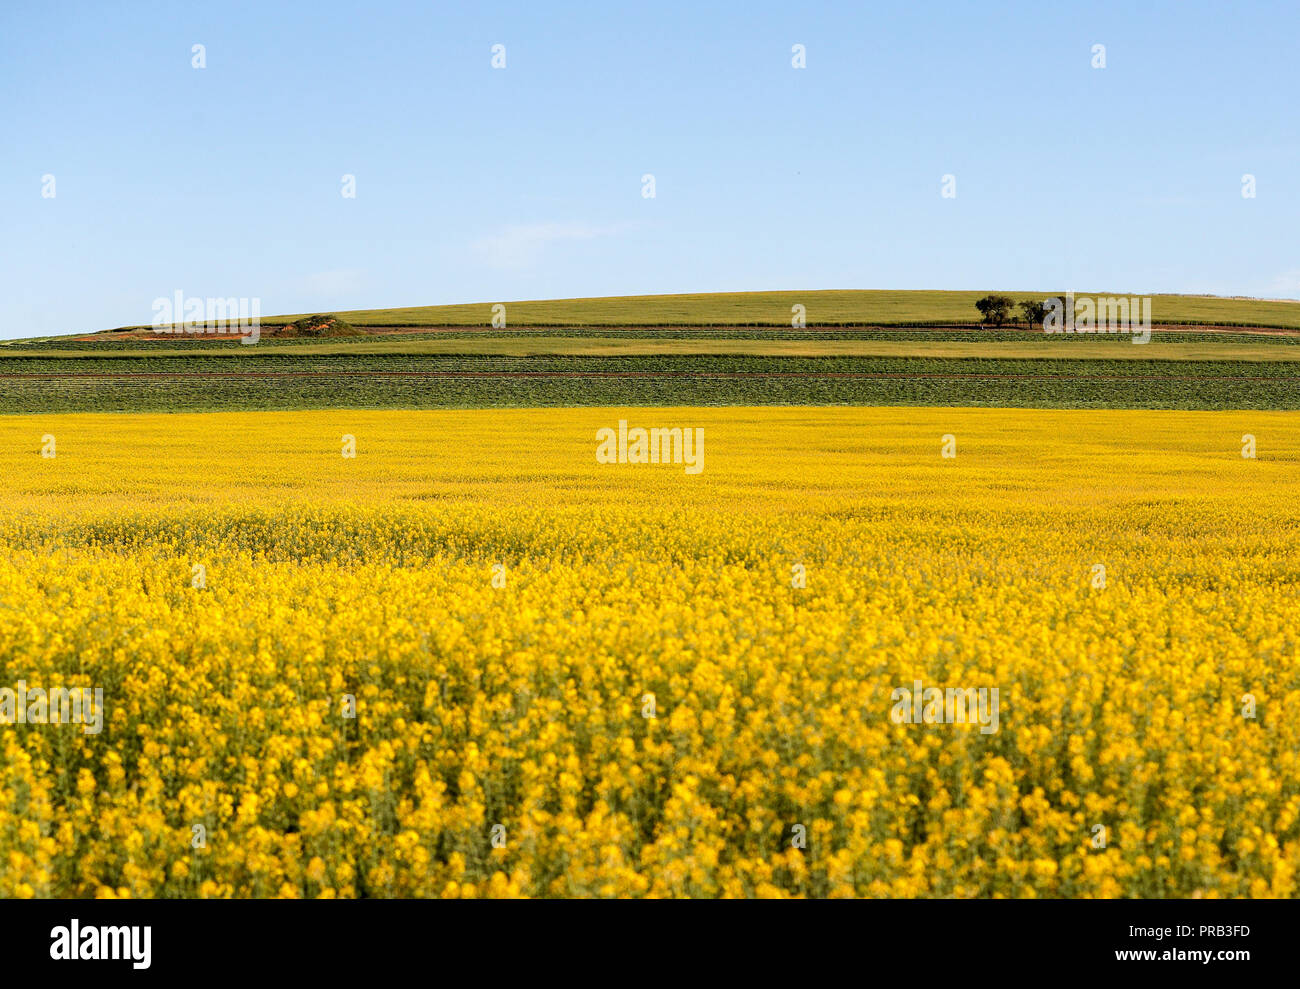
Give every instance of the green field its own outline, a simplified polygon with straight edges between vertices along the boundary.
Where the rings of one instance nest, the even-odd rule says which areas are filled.
[[[484,354],[306,354],[267,351],[256,357],[188,356],[142,356],[134,359],[36,357],[0,360],[0,412],[129,411],[181,411],[326,408],[442,408],[609,405],[937,405],[1088,408],[1300,409],[1300,362],[1198,359],[1177,360],[906,356],[760,356],[752,354],[693,354],[508,356]]]

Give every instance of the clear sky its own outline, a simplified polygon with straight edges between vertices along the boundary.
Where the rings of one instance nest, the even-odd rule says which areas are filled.
[[[0,284],[4,298],[0,337],[150,323],[154,298],[174,295],[260,298],[262,314],[588,295],[829,288],[916,288],[1179,292],[1300,298],[1300,3],[806,2],[372,3],[71,3],[4,0],[0,5]],[[792,68],[793,45],[805,45],[806,69]],[[942,176],[955,175],[956,198],[941,196]],[[505,45],[506,68],[491,67],[494,44]],[[1243,174],[1255,175],[1256,198],[1243,198]],[[193,45],[205,45],[206,68],[193,68]],[[655,175],[655,198],[643,197],[642,175]],[[355,175],[355,199],[342,196],[344,174]],[[1105,44],[1105,68],[1093,68],[1095,44]]]

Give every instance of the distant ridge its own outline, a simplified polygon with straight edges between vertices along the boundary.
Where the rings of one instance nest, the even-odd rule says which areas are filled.
[[[802,305],[807,326],[864,325],[891,326],[977,324],[978,314],[973,303],[988,291],[821,290],[630,296],[515,301],[491,300],[480,303],[345,311],[335,314],[356,327],[491,326],[494,304],[504,304],[506,327],[559,326],[791,325],[794,305]],[[1300,301],[1152,294],[1153,323],[1164,324],[1300,328]],[[1035,292],[997,290],[1020,301],[1060,294],[1059,290]],[[263,322],[274,326],[297,319],[297,315],[264,318]],[[1075,291],[1076,296],[1115,296],[1133,293]]]

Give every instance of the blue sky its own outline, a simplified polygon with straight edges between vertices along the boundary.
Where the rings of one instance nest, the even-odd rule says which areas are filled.
[[[173,295],[259,298],[266,314],[588,295],[824,288],[1071,289],[1300,297],[1300,57],[1300,5],[1293,3],[714,3],[334,3],[6,3],[0,6],[0,217],[0,281],[5,301],[0,337],[149,323],[154,298]],[[506,45],[506,68],[491,68],[492,45]],[[793,44],[805,45],[807,68],[791,68]],[[1106,45],[1106,68],[1092,68],[1092,45]],[[940,196],[943,175],[956,176],[956,199]],[[206,69],[192,68],[192,45],[205,45]],[[343,174],[356,176],[356,198],[341,195]],[[1241,196],[1245,173],[1256,176],[1256,198]],[[641,177],[655,175],[655,198],[643,198]],[[55,176],[54,198],[42,197],[43,175]]]

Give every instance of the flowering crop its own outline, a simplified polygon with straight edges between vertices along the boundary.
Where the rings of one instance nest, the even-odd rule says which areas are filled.
[[[3,417],[0,427],[0,683],[103,688],[103,731],[51,724],[0,724],[0,896],[1295,896],[1300,849],[1300,418],[1297,414],[910,409],[676,409]],[[702,428],[709,441],[704,470],[596,462],[597,431],[622,419]],[[891,691],[918,682],[999,689],[997,727],[891,720]],[[1256,437],[1257,457],[1241,456],[1245,433]]]

